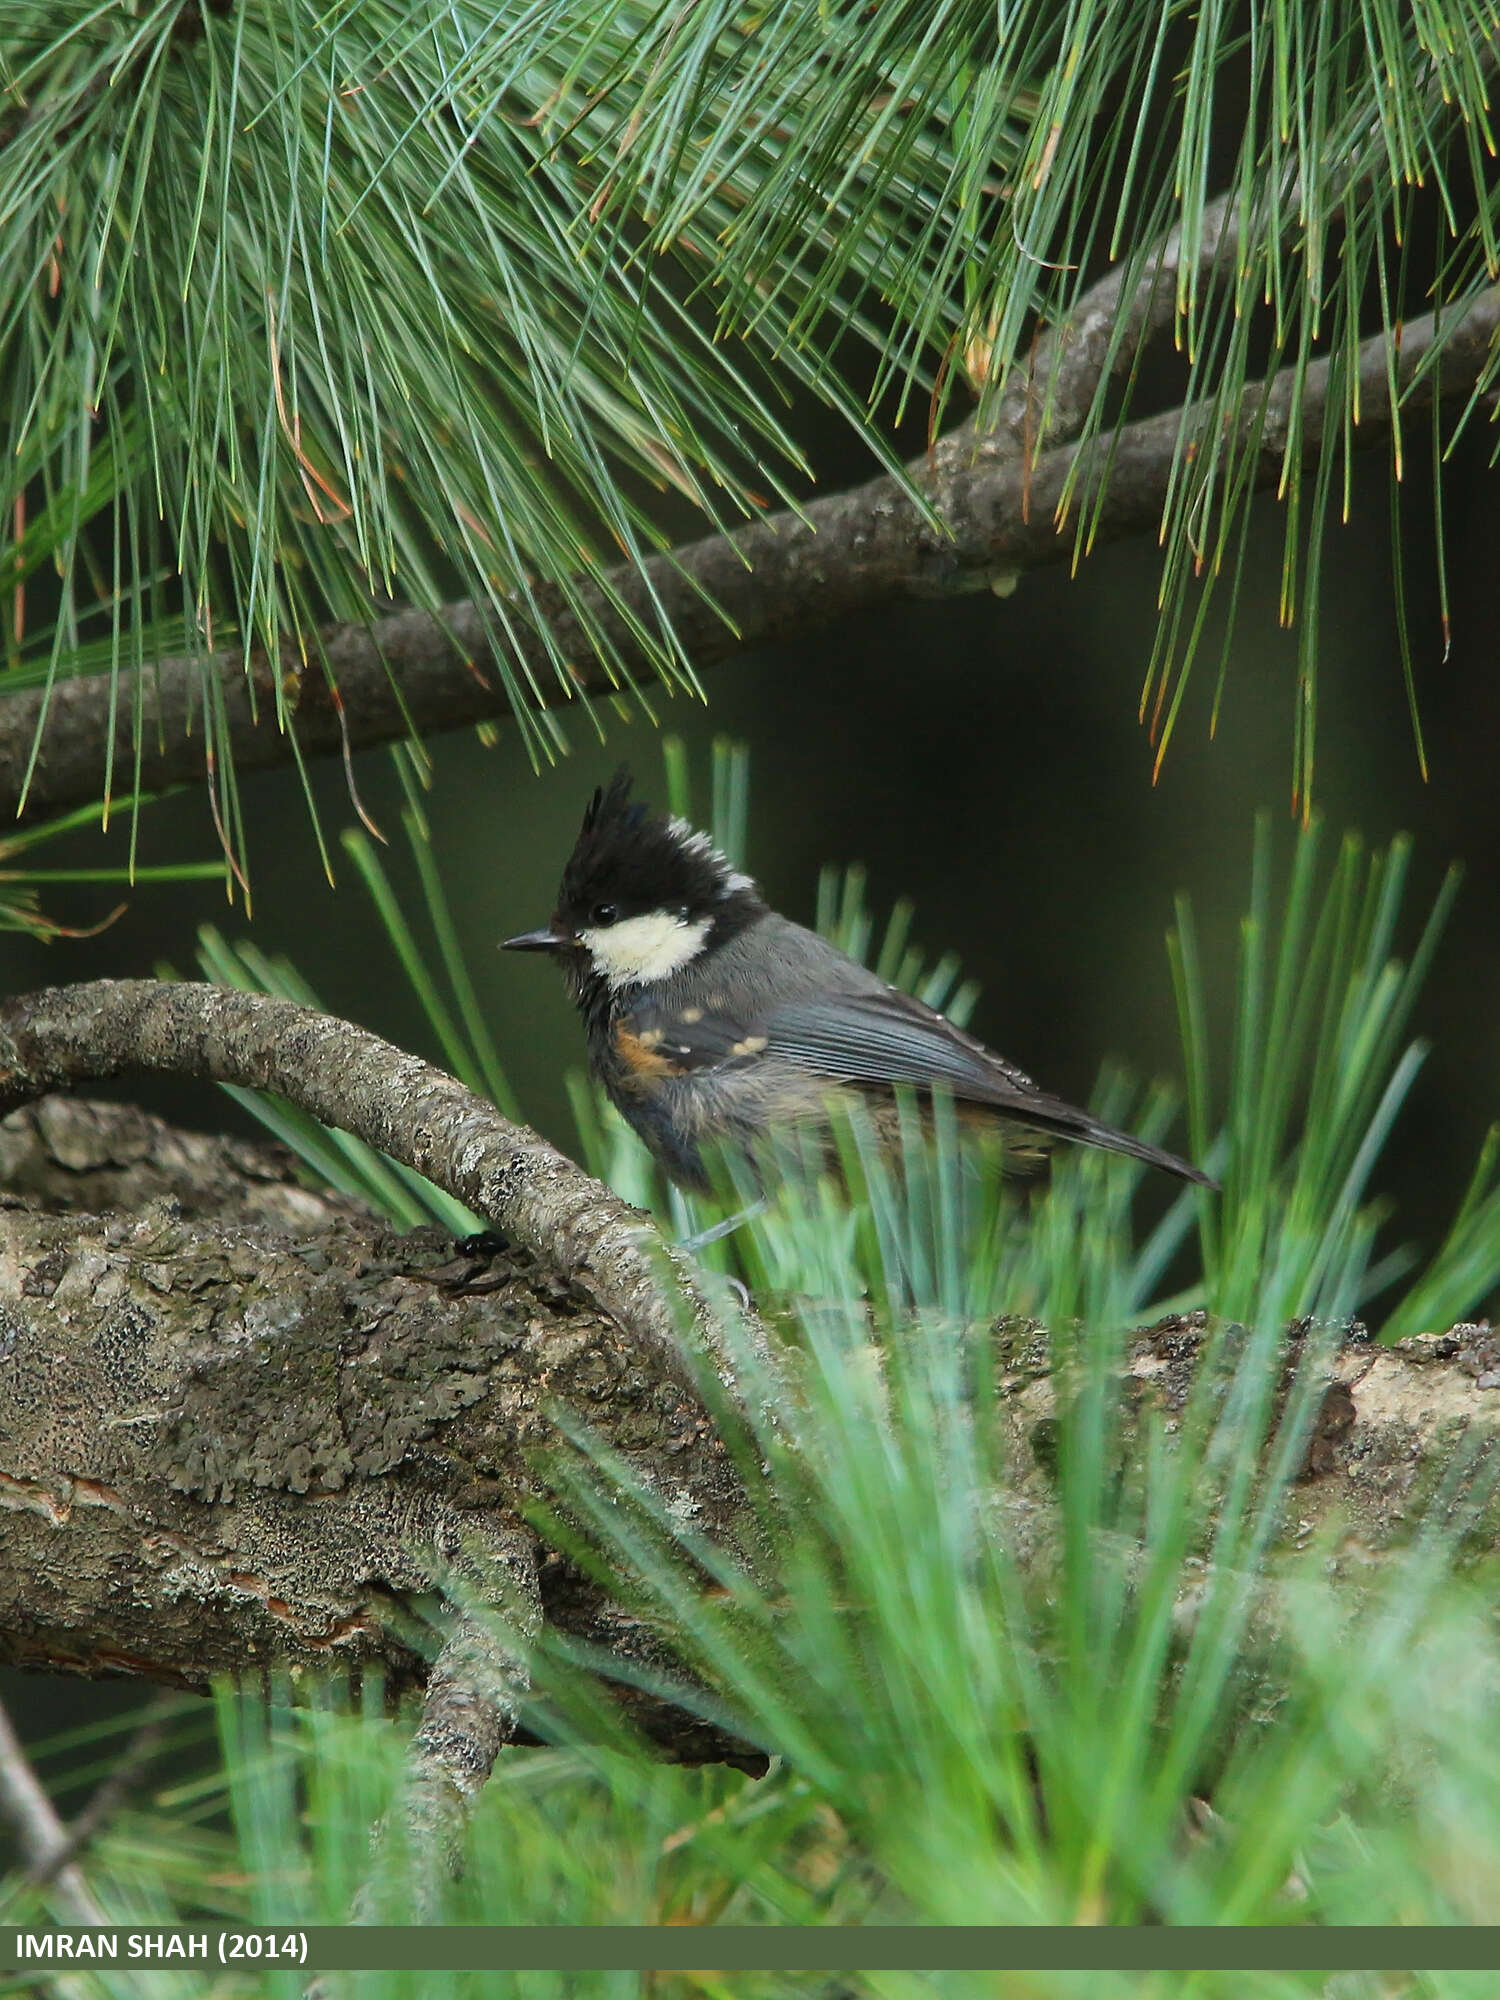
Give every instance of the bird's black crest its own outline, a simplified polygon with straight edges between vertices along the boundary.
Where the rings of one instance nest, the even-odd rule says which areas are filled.
[[[705,835],[631,797],[631,773],[623,766],[606,787],[596,789],[586,809],[577,843],[563,874],[557,914],[570,926],[587,927],[596,908],[607,904],[624,916],[666,908],[721,917],[763,908],[754,883],[733,868]]]
[[[579,840],[601,828],[617,825],[622,833],[640,824],[649,816],[650,808],[644,801],[633,801],[630,796],[633,782],[628,766],[620,766],[607,787],[596,788],[585,811]]]

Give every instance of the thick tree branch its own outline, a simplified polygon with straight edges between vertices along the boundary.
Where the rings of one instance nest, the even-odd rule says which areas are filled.
[[[108,1167],[127,1206],[104,1216],[0,1201],[0,1660],[54,1671],[136,1675],[204,1691],[213,1676],[267,1667],[379,1669],[393,1693],[426,1687],[430,1698],[414,1774],[439,1832],[453,1794],[472,1788],[514,1719],[479,1701],[497,1673],[473,1631],[425,1622],[415,1607],[435,1586],[515,1612],[534,1591],[535,1617],[643,1667],[659,1659],[653,1635],[537,1541],[521,1510],[545,1486],[555,1407],[576,1411],[673,1505],[727,1545],[753,1548],[739,1480],[703,1408],[663,1365],[539,1260],[520,1250],[496,1255],[478,1292],[440,1230],[403,1235],[292,1185],[289,1165],[241,1142],[189,1141],[129,1108],[49,1102],[0,1126],[5,1158],[60,1199]],[[629,1697],[633,1718],[669,1757],[757,1763],[753,1752],[663,1704]],[[239,1170],[247,1186],[235,1220],[217,1217],[223,1179]],[[295,1235],[278,1226],[278,1187],[304,1203]]]
[[[41,991],[0,1004],[0,1111],[77,1082],[137,1071],[200,1077],[280,1094],[324,1122],[352,1133],[423,1175],[485,1217],[504,1236],[565,1275],[609,1315],[660,1371],[692,1384],[682,1337],[695,1331],[701,1350],[715,1349],[716,1319],[683,1269],[676,1272],[649,1216],[628,1206],[527,1128],[513,1124],[444,1072],[352,1025],[292,1003],[205,984],[144,981],[103,981]]]
[[[595,615],[630,673],[649,676],[651,667],[632,623],[653,631],[664,612],[689,658],[705,667],[752,643],[803,634],[831,620],[907,597],[960,592],[1070,556],[1074,537],[1056,518],[1067,493],[1105,487],[1090,533],[1095,544],[1158,528],[1173,466],[1205,441],[1210,415],[1200,406],[1139,420],[1083,445],[1055,444],[1029,466],[1017,446],[1039,385],[1052,439],[1080,423],[1109,354],[1109,314],[1122,308],[1104,280],[1070,324],[1069,341],[1007,399],[1001,432],[977,441],[967,427],[909,470],[934,512],[929,521],[891,476],[813,501],[800,517],[785,511],[611,572],[605,584],[584,586]],[[469,724],[505,713],[490,630],[477,606],[459,602],[437,617],[412,609],[325,635],[325,656],[339,692],[335,701],[320,671],[286,671],[281,685],[304,753],[322,755]],[[30,818],[86,802],[99,794],[112,709],[108,680],[82,679],[0,701],[0,814],[17,810],[37,728],[43,726],[40,755],[24,803]],[[1443,367],[1416,378],[1437,332],[1432,315],[1405,326],[1394,370],[1404,417],[1470,396],[1488,364],[1500,322],[1500,287],[1447,314]],[[200,662],[177,658],[151,670],[140,782],[149,791],[204,775]],[[275,724],[274,669],[267,661],[224,652],[208,661],[239,766],[256,770],[290,761],[291,745]],[[1253,450],[1256,486],[1282,479],[1298,378],[1289,368],[1245,396],[1234,429],[1237,446]],[[609,672],[553,587],[535,593],[578,692],[610,687]],[[1360,348],[1360,444],[1383,444],[1392,434],[1388,344],[1379,336]],[[1317,458],[1329,409],[1329,365],[1315,362],[1301,378],[1297,453],[1304,466]],[[1176,267],[1170,242],[1128,302],[1136,345],[1164,321]],[[545,688],[556,680],[541,638],[520,639],[515,664]],[[114,718],[117,758],[131,768],[130,700],[120,700]],[[1212,256],[1227,255],[1234,236],[1221,209],[1207,238]]]

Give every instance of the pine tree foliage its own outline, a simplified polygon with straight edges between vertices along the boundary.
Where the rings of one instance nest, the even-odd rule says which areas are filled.
[[[1210,420],[1184,429],[1164,500],[1163,639],[1143,694],[1166,743],[1210,597],[1194,578],[1236,580],[1271,374],[1290,370],[1290,400],[1275,420],[1287,527],[1282,615],[1304,614],[1297,782],[1311,784],[1320,529],[1346,506],[1360,409],[1359,342],[1414,315],[1439,313],[1423,375],[1498,273],[1490,88],[1497,14],[1484,0],[1260,0],[1232,9],[1221,0],[948,0],[777,7],[625,0],[345,0],[316,8],[300,0],[10,0],[0,41],[0,384],[4,384],[10,687],[79,671],[108,671],[141,725],[152,661],[253,644],[290,674],[326,672],[319,630],[403,600],[435,608],[461,591],[485,607],[511,696],[538,753],[556,737],[542,702],[572,680],[555,645],[552,678],[515,665],[504,641],[560,601],[606,661],[619,652],[580,579],[661,543],[691,509],[711,527],[767,504],[799,469],[777,394],[796,382],[843,409],[890,465],[892,412],[909,408],[935,431],[971,408],[982,426],[1086,287],[1114,264],[1129,296],[1171,237],[1182,398]],[[1043,447],[1053,418],[1088,443],[1131,408],[1135,358],[1120,344],[1083,412],[1054,412],[1050,370],[1031,384],[1030,444]],[[1396,423],[1393,474],[1476,418],[1495,376],[1492,357],[1472,398],[1416,438]],[[1113,474],[1109,452],[1083,455],[1067,518],[1084,548]],[[668,681],[693,679],[663,615],[626,620]],[[203,693],[226,828],[235,827],[233,781],[211,676]],[[1310,453],[1306,387],[1320,365],[1328,379]],[[868,351],[869,404],[847,388],[860,345]]]

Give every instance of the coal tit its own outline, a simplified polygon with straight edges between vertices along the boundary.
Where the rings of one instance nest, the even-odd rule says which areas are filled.
[[[945,1087],[961,1116],[999,1129],[1019,1164],[1057,1136],[1126,1154],[1208,1188],[1216,1184],[1191,1164],[1070,1106],[922,1002],[897,989],[814,933],[770,910],[753,880],[733,867],[704,834],[633,799],[624,770],[593,795],[564,875],[551,925],[507,940],[502,948],[554,953],[585,1021],[591,1071],[670,1176],[685,1188],[708,1189],[704,1147],[728,1146],[755,1159],[771,1136],[828,1116],[829,1102],[857,1097],[880,1119],[895,1107],[894,1086]]]

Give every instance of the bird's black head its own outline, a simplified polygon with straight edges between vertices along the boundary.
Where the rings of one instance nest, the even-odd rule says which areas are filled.
[[[630,773],[622,768],[607,787],[595,791],[584,816],[579,838],[565,869],[551,926],[506,941],[504,948],[549,950],[558,953],[577,993],[599,984],[609,993],[666,979],[764,914],[765,905],[753,880],[733,868],[706,835],[631,798]]]

